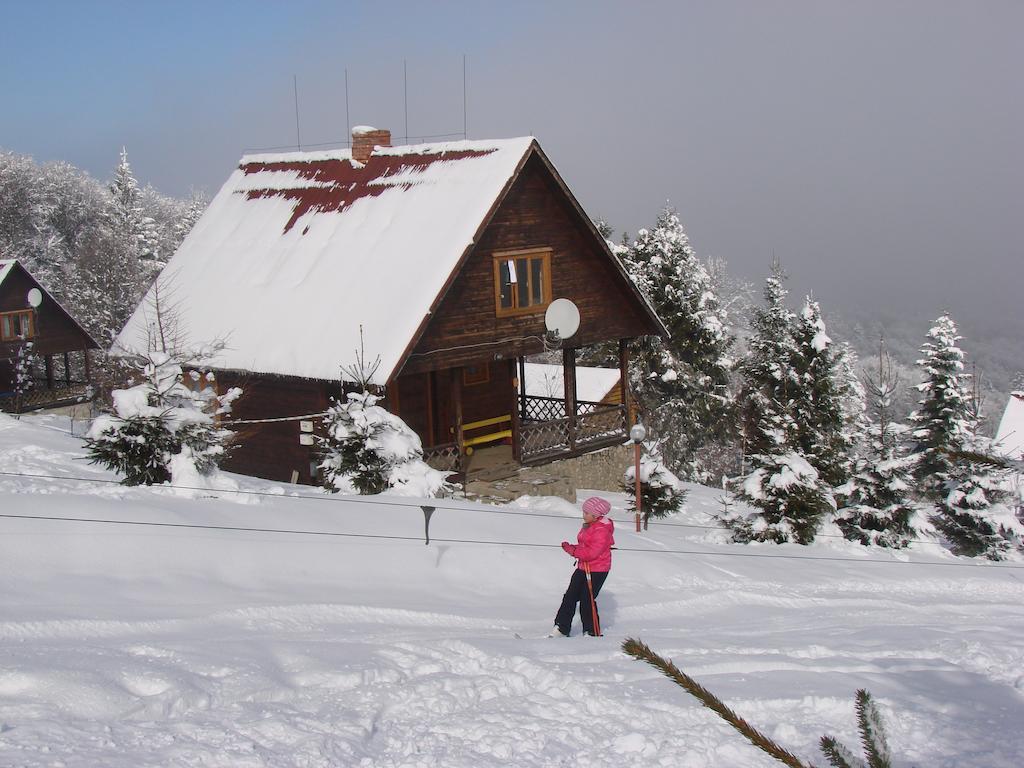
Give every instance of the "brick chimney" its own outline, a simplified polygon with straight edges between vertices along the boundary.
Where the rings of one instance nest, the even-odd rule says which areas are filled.
[[[375,146],[391,147],[391,135],[389,130],[375,128],[367,126],[357,126],[352,129],[352,159],[361,164],[367,163]]]

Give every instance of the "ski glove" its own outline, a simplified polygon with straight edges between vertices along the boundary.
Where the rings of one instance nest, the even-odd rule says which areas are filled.
[[[564,541],[560,544],[564,551],[570,555],[575,557],[575,546],[571,545],[568,541]]]

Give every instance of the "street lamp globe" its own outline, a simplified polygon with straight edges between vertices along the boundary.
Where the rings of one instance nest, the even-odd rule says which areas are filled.
[[[642,424],[638,422],[631,427],[630,432],[630,439],[637,444],[641,443],[646,438],[646,430]]]

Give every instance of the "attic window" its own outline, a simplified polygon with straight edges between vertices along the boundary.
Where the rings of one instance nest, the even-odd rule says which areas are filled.
[[[14,341],[31,338],[35,336],[32,310],[20,311],[0,314],[0,341]]]
[[[505,316],[536,313],[546,307],[551,301],[551,286],[550,249],[532,249],[534,250],[494,253],[493,258],[496,316]]]

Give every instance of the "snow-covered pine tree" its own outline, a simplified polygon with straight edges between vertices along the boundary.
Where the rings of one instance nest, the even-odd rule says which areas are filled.
[[[827,332],[818,303],[808,297],[795,321],[793,367],[796,386],[792,391],[793,397],[794,445],[817,471],[821,479],[831,487],[838,486],[848,480],[853,460],[853,435],[846,423],[849,382],[843,378],[842,363]]]
[[[866,374],[863,387],[874,423],[867,423],[869,436],[864,452],[857,458],[851,479],[840,492],[845,504],[837,511],[836,522],[846,538],[860,543],[896,548],[906,547],[917,534],[912,525],[915,510],[909,498],[912,483],[911,472],[914,460],[905,449],[906,427],[891,420],[893,400],[899,389],[899,377],[884,347],[884,342],[880,342],[878,364],[875,372]]]
[[[829,486],[798,448],[798,428],[793,415],[801,384],[793,365],[797,352],[794,340],[795,317],[785,304],[784,272],[776,262],[764,286],[765,307],[755,309],[751,324],[753,333],[748,343],[748,354],[740,365],[743,381],[740,398],[745,448],[752,470],[735,484],[738,496],[761,510],[748,517],[723,518],[723,522],[734,531],[734,540],[811,543],[824,516],[834,510],[835,503]]]
[[[707,269],[697,257],[675,211],[667,207],[660,213],[654,230],[641,230],[631,248],[623,256],[627,270],[644,295],[649,299],[671,334],[668,340],[649,336],[633,344],[630,383],[650,429],[659,436],[666,464],[686,478],[705,481],[719,468],[707,466],[704,445],[730,438],[733,425],[733,400],[729,389],[730,353],[734,339],[727,330],[727,319],[715,293]]]
[[[688,492],[682,487],[678,478],[665,467],[656,444],[648,443],[640,462],[641,512],[645,525],[650,518],[661,518],[678,511],[685,501]],[[636,507],[636,467],[634,463],[625,470],[622,487],[627,496],[629,510],[635,513]]]
[[[150,297],[151,320],[145,352],[125,359],[124,363],[141,378],[141,382],[125,389],[116,389],[112,392],[113,412],[96,417],[87,433],[86,444],[90,461],[122,474],[125,485],[172,483],[181,486],[194,486],[211,478],[225,455],[234,433],[218,426],[217,417],[230,413],[232,404],[243,392],[235,386],[224,393],[186,386],[183,367],[198,371],[224,346],[220,341],[188,350],[184,348],[179,332],[180,318],[175,308],[162,298],[161,284],[158,280]]]
[[[323,486],[333,492],[367,495],[387,492],[399,495],[433,497],[450,493],[453,488],[446,478],[446,474],[431,467],[424,462],[421,440],[402,420],[377,404],[379,398],[365,390],[361,392],[349,392],[344,401],[330,408],[324,422],[326,435],[318,440],[324,456],[319,465]]]
[[[182,382],[182,364],[195,365],[201,355],[182,356],[152,349],[144,357],[132,363],[141,375],[141,384],[113,392],[113,413],[99,416],[91,424],[86,440],[89,460],[121,474],[125,485],[172,483],[189,486],[196,475],[205,476],[212,474],[225,454],[226,445],[232,433],[216,425],[215,416],[230,412],[230,403],[242,393],[236,388],[212,399],[213,407],[210,411],[211,399],[186,387]]]
[[[918,459],[914,469],[914,475],[922,492],[936,502],[940,502],[947,496],[953,461],[950,454],[962,448],[964,441],[975,431],[966,384],[970,376],[964,373],[963,354],[957,343],[960,339],[955,322],[944,313],[926,335],[928,339],[921,349],[923,357],[916,362],[922,370],[924,380],[916,386],[922,396],[919,402],[919,408],[910,415],[914,451]]]
[[[160,247],[154,219],[145,212],[142,203],[143,194],[132,172],[127,156],[126,148],[122,148],[119,162],[109,188],[111,200],[108,218],[117,243],[126,251],[139,260],[142,266],[144,289],[160,271],[159,254]]]
[[[19,345],[13,361],[14,383],[14,413],[20,413],[24,405],[25,396],[29,393],[34,386],[34,375],[35,369],[38,364],[38,358],[34,351],[34,343],[23,339]]]
[[[322,486],[333,492],[364,495],[388,492],[398,495],[432,497],[451,493],[455,487],[446,480],[449,474],[432,468],[424,461],[421,440],[400,418],[377,404],[381,398],[370,392],[372,378],[380,364],[379,356],[372,362],[368,362],[362,344],[363,333],[360,325],[361,348],[355,352],[355,363],[341,368],[343,393],[346,380],[355,385],[357,391],[347,393],[343,401],[331,406],[324,420],[325,434],[316,438],[323,455],[319,467]]]
[[[1010,551],[1024,551],[1024,526],[1015,516],[1007,503],[1009,495],[1005,471],[960,456],[951,466],[945,476],[949,491],[938,505],[931,521],[947,540],[954,554],[972,557],[983,556],[992,560],[1003,560]],[[980,437],[967,440],[966,451],[983,454],[995,452],[991,441]]]

